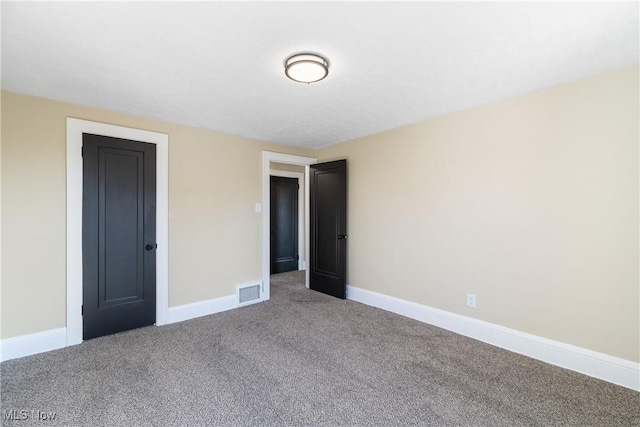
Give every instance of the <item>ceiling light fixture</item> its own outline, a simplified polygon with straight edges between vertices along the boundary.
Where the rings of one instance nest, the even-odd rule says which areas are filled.
[[[285,74],[292,80],[303,83],[311,83],[319,81],[325,78],[328,74],[328,61],[319,55],[313,54],[306,53],[302,54],[297,54],[290,57],[285,61]]]

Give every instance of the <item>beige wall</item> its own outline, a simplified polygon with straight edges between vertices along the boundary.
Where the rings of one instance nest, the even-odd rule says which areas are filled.
[[[273,170],[277,170],[286,171],[305,173],[305,169],[304,166],[295,165],[289,164],[284,164],[275,162],[271,162],[269,167]]]
[[[639,145],[638,68],[637,66],[329,147],[317,153],[64,103],[3,92],[1,105],[2,307],[2,339],[65,326],[65,129],[67,116],[144,129],[169,134],[169,276],[170,307],[232,294],[235,284],[261,278],[261,215],[254,213],[254,204],[261,201],[261,153],[263,149],[328,159],[349,158],[349,284],[634,361],[639,361]],[[478,308],[465,307],[465,293],[476,293]]]
[[[261,170],[262,149],[301,155],[314,154],[306,150],[267,144],[253,140],[195,128],[154,121],[66,103],[2,92],[2,105],[2,339],[10,337],[64,327],[66,322],[65,241],[66,172],[65,163],[66,137],[66,117],[72,117],[165,133],[169,136],[169,307],[234,294],[236,284],[261,279],[261,215],[254,211],[255,203],[262,201]]]
[[[2,201],[2,143],[2,137],[1,133],[2,125],[2,93],[0,90],[0,311],[2,308],[2,270],[3,272],[2,263]],[[2,321],[1,310],[0,313],[0,337],[1,339]]]
[[[347,157],[349,168],[349,239],[348,284],[638,362],[639,360],[639,143],[638,70],[636,66],[394,130],[322,149],[317,156],[320,161]],[[466,308],[466,293],[476,293],[477,309]]]

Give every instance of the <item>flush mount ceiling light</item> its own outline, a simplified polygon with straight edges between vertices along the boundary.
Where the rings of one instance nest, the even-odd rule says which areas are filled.
[[[327,60],[320,56],[313,54],[306,53],[304,54],[297,54],[290,57],[285,61],[285,73],[288,78],[297,82],[307,83],[311,83],[319,81],[325,78],[328,74],[328,64]]]

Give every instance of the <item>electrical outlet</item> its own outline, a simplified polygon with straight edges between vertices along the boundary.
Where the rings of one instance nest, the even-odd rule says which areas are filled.
[[[467,294],[467,306],[473,308],[477,307],[476,306],[476,298],[475,294]]]

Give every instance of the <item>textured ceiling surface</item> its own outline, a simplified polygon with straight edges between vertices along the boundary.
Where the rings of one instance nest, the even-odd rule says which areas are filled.
[[[295,2],[144,2],[68,3],[2,2],[2,90],[71,102],[279,143],[318,148],[636,63],[639,59],[639,2],[529,2],[517,3],[499,2],[317,3]],[[331,62],[328,79],[308,85],[286,79],[283,64],[289,55],[300,52],[319,52]]]

